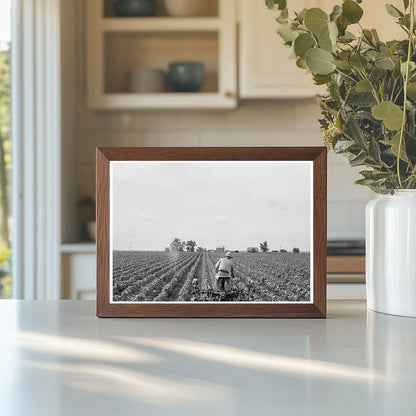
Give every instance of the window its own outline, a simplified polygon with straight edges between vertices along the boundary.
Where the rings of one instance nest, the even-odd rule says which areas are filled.
[[[11,241],[10,236],[10,227],[11,223],[10,208],[10,181],[11,161],[10,114],[10,56],[11,34],[11,0],[0,0],[0,298],[6,298],[11,297],[12,289],[12,284],[10,268]]]

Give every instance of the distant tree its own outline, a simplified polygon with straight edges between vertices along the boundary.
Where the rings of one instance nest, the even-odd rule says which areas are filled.
[[[299,253],[300,251],[300,249],[296,247],[294,248],[293,249],[293,253]]]
[[[198,247],[196,251],[199,252],[206,252],[207,250],[207,249],[202,247]]]
[[[170,248],[168,247],[166,247],[164,251],[166,252],[170,252]]]
[[[196,241],[191,240],[187,241],[185,246],[186,250],[186,251],[191,252],[195,252],[196,244],[197,246]]]
[[[248,247],[247,250],[248,253],[257,253],[259,252],[259,248],[257,247]]]
[[[10,150],[11,146],[10,141],[10,99],[11,95],[10,56],[10,44],[4,45],[0,44],[0,211],[1,218],[0,223],[0,244],[2,249],[10,247],[9,218],[9,207],[10,203],[9,199],[8,182],[9,184],[11,165]]]
[[[170,250],[174,252],[183,252],[184,250],[185,242],[182,242],[179,238],[175,238],[170,244]]]
[[[267,241],[262,242],[264,243],[260,243],[260,251],[264,252],[268,252],[269,250]]]
[[[287,253],[287,250],[285,249],[280,249],[280,252],[283,253]]]

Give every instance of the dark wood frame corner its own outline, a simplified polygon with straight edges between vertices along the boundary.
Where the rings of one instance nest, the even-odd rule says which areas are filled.
[[[96,153],[97,247],[97,317],[157,317],[264,318],[326,318],[326,283],[327,173],[326,167],[327,151],[325,147],[251,147],[229,148],[97,148]],[[123,304],[110,303],[110,243],[109,238],[110,220],[110,161],[135,161],[162,161],[177,160],[184,161],[313,161],[313,277],[313,303],[308,304],[298,303],[283,304],[257,303],[195,303],[191,302],[164,304],[153,303]]]

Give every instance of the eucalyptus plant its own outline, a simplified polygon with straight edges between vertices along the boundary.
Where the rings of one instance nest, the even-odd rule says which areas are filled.
[[[296,65],[310,72],[316,85],[326,85],[327,94],[319,98],[323,117],[320,121],[326,147],[348,158],[351,166],[365,166],[357,183],[364,185],[381,194],[391,193],[400,188],[416,189],[416,84],[414,0],[404,0],[402,9],[389,4],[384,7],[404,32],[404,39],[381,42],[376,29],[364,28],[359,24],[364,13],[361,6],[362,0],[344,0],[340,5],[335,5],[329,14],[319,8],[303,9],[290,18],[286,0],[266,0],[266,5],[271,9],[278,10],[278,33],[286,44],[292,48],[292,57],[296,59]],[[354,24],[357,28],[357,37],[349,30]]]

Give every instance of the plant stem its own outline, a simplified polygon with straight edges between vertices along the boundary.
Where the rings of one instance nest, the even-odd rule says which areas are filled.
[[[352,77],[338,69],[339,68],[335,68],[335,71],[344,76],[347,78],[348,78],[355,83],[359,82],[358,81]]]
[[[407,86],[409,78],[409,73],[410,65],[412,54],[413,47],[414,27],[414,0],[410,0],[409,7],[410,5],[410,27],[409,34],[408,51],[406,65],[406,70],[404,78],[404,96],[403,113],[402,124],[400,132],[400,136],[398,149],[397,160],[397,172],[399,184],[400,188],[404,188],[403,187],[400,170],[400,159],[404,138],[407,118],[406,114],[407,108]]]

